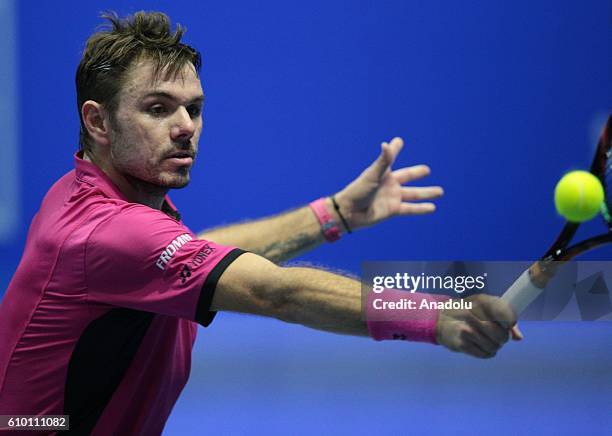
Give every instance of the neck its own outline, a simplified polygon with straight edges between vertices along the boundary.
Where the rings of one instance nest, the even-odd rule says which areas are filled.
[[[99,167],[111,180],[127,198],[131,202],[145,205],[155,209],[161,210],[165,196],[168,190],[125,174],[119,172],[112,166],[102,159],[98,159],[92,152],[85,151],[83,155],[83,159]]]

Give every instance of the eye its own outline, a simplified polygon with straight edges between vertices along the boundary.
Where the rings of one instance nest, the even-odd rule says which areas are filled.
[[[160,116],[166,113],[166,107],[160,104],[156,104],[148,108],[147,111],[150,114],[154,116]]]
[[[195,105],[190,105],[187,109],[187,110],[189,114],[192,118],[198,117],[201,113],[202,108],[201,107],[200,105],[197,105],[193,104]]]

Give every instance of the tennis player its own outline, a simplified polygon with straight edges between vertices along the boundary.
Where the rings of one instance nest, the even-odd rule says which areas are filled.
[[[436,208],[428,201],[442,195],[441,187],[410,187],[405,184],[428,175],[429,169],[423,165],[394,170],[390,169],[403,144],[399,137],[382,144],[380,156],[358,177],[336,195],[316,200],[307,206],[269,218],[196,234],[185,226],[167,194],[169,190],[187,186],[198,151],[204,96],[199,77],[200,53],[181,41],[183,28],[172,30],[168,17],[160,13],[139,13],[123,19],[109,13],[110,26],[90,36],[76,74],[77,101],[81,123],[81,149],[74,157],[75,168],[58,180],[49,190],[31,224],[23,256],[0,307],[0,415],[69,415],[72,434],[159,434],[188,378],[197,323],[209,327],[217,311],[247,312],[337,333],[428,342],[480,357],[492,357],[509,338],[510,330],[493,321],[498,317],[516,321],[510,307],[496,298],[481,296],[476,309],[447,311],[436,309],[415,310],[408,319],[364,321],[361,315],[361,289],[359,281],[317,269],[280,267],[278,263],[353,231],[395,216],[432,213]],[[436,300],[424,294],[419,298]]]

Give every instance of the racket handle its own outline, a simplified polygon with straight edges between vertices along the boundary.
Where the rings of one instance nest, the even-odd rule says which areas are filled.
[[[519,316],[540,294],[544,290],[534,284],[531,278],[530,270],[528,269],[522,273],[520,277],[515,281],[501,297],[501,299],[509,304],[512,308],[517,316]]]

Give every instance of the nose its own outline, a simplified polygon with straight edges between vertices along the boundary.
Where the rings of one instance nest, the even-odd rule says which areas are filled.
[[[192,119],[186,108],[184,106],[180,106],[177,110],[175,115],[171,129],[171,136],[174,141],[180,142],[184,142],[188,141],[192,138],[195,133],[196,129],[196,124],[194,119]]]

